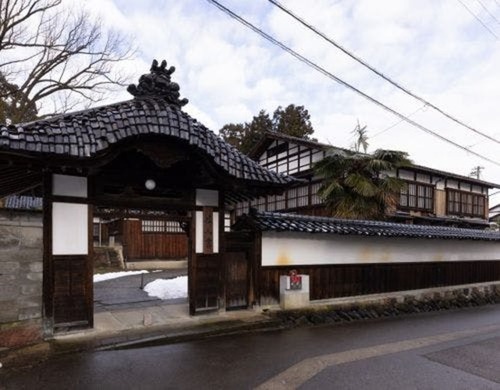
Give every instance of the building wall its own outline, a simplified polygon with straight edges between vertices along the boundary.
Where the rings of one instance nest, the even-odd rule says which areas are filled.
[[[364,236],[302,233],[294,232],[263,232],[262,241],[262,266],[318,265],[335,264],[399,263],[418,262],[451,261],[473,261],[500,260],[500,242],[488,241],[425,239],[397,238]]]
[[[42,290],[43,268],[43,230],[41,213],[31,212],[20,212],[16,213],[1,211],[0,216],[0,347],[10,347],[29,344],[41,339],[43,334],[42,327]]]
[[[446,214],[446,191],[437,189],[435,191],[435,212],[436,216],[445,216]]]
[[[145,232],[141,229],[141,220],[128,219],[123,221],[122,242],[124,249],[124,253],[127,261],[150,259],[164,259],[179,260],[186,259],[188,255],[188,238],[186,233]]]
[[[412,216],[425,217],[452,217],[451,225],[460,224],[462,219],[465,226],[474,225],[474,221],[482,228],[481,222],[485,222],[488,218],[488,186],[472,182],[466,178],[460,178],[450,174],[429,171],[421,168],[415,169],[408,167],[387,174],[399,177],[408,183],[407,193],[402,192],[397,209],[387,209],[388,214],[393,214],[397,211],[406,212]],[[261,165],[273,171],[295,175],[302,177],[313,177],[313,164],[324,157],[327,145],[305,145],[284,140],[273,140],[261,154],[255,158]],[[291,212],[308,215],[328,215],[321,200],[317,195],[321,179],[315,176],[309,184],[302,184],[296,188],[287,190],[282,196],[268,196],[249,202],[240,203],[236,207],[236,216],[247,213],[250,206],[262,211],[276,211]],[[461,206],[454,210],[449,208],[449,192],[460,191]],[[480,207],[467,206],[468,196],[473,203],[472,198],[476,199],[476,203],[483,203]],[[423,222],[416,219],[414,223],[431,223],[429,219]],[[429,195],[426,200],[426,191],[433,191],[434,196]],[[323,212],[317,211],[323,207]],[[444,221],[435,221],[440,224]],[[408,221],[412,220],[411,216]]]
[[[261,305],[274,304],[279,303],[279,281],[281,275],[286,275],[292,270],[309,275],[310,281],[310,300],[317,300],[391,292],[424,289],[437,287],[500,281],[500,243],[465,240],[416,239],[358,236],[344,236],[283,232],[264,232],[262,236],[262,254],[258,280],[259,290],[258,298]]]

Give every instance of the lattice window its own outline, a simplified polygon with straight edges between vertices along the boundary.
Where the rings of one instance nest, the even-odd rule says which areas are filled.
[[[297,188],[292,188],[287,191],[287,208],[290,209],[296,208],[298,204],[297,201],[297,196],[298,192]]]
[[[271,195],[267,197],[267,211],[275,211],[276,209],[276,197],[275,195]]]
[[[277,195],[276,198],[276,210],[281,210],[286,209],[286,198],[285,194],[281,195]]]
[[[155,220],[141,220],[142,233],[184,233],[184,231],[181,227],[179,222],[175,221]]]
[[[226,232],[230,232],[231,230],[231,214],[226,212],[224,215],[224,231]]]
[[[453,214],[463,216],[468,216],[484,218],[485,210],[485,196],[473,193],[462,192],[453,190],[447,190],[447,208],[448,214]]]
[[[309,206],[309,186],[302,186],[304,187],[299,187],[297,188],[298,192],[297,197],[297,205],[298,207],[302,207]]]
[[[434,187],[415,183],[406,183],[405,187],[400,191],[400,197],[399,206],[403,208],[419,209],[420,210],[433,211],[434,201]]]
[[[266,197],[261,197],[257,199],[257,202],[255,206],[256,207],[258,211],[266,211]]]
[[[311,204],[314,205],[322,204],[322,201],[319,195],[318,196],[318,192],[321,186],[321,183],[313,183],[311,186]]]

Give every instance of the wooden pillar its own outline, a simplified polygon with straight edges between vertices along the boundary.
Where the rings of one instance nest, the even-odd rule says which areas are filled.
[[[224,298],[221,294],[221,271],[222,267],[221,260],[221,236],[223,233],[223,227],[220,222],[221,215],[220,204],[220,196],[219,191],[204,189],[196,189],[195,196],[195,207],[190,234],[191,239],[189,268],[189,292],[190,314],[205,310],[211,310],[220,308],[223,304]]]
[[[92,209],[88,202],[88,184],[87,177],[53,174],[46,181],[44,201],[46,208],[43,221],[48,223],[44,228],[46,249],[45,256],[48,273],[47,283],[43,286],[46,296],[44,300],[48,315],[52,319],[54,327],[93,327],[93,292],[92,235]],[[50,194],[46,191],[50,187]]]

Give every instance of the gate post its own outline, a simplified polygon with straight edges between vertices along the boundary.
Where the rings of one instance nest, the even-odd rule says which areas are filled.
[[[46,271],[47,280],[44,287],[46,314],[53,323],[54,328],[61,327],[93,327],[93,285],[92,276],[93,272],[92,259],[92,210],[88,202],[88,177],[56,174],[52,174],[46,181],[44,204],[48,207],[44,211],[44,219],[45,245]]]

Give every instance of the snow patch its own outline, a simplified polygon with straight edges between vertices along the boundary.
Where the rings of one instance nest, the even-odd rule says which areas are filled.
[[[157,279],[147,284],[144,288],[148,295],[152,297],[156,297],[163,300],[181,298],[187,298],[188,294],[188,276],[181,276],[171,279]]]
[[[94,274],[93,279],[94,283],[100,282],[112,279],[139,274],[148,273],[148,271],[146,270],[139,270],[137,271],[127,271],[113,272],[101,274]]]

